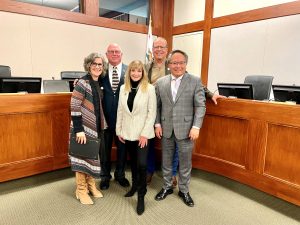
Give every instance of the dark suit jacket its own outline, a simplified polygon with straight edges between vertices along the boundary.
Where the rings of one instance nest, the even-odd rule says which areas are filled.
[[[101,80],[101,84],[103,88],[104,112],[106,120],[107,120],[108,128],[109,129],[113,131],[115,130],[116,124],[117,111],[119,98],[120,86],[125,83],[124,82],[124,76],[128,65],[122,64],[120,79],[120,81],[116,92],[114,93],[112,90],[111,85],[109,79],[109,72],[107,69],[106,74]]]

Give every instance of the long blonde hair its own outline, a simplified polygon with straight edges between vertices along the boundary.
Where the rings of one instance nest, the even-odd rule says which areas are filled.
[[[126,71],[125,78],[125,91],[131,92],[131,88],[130,75],[131,70],[136,69],[142,69],[142,78],[140,79],[139,86],[137,87],[141,88],[141,91],[146,93],[149,82],[148,84],[148,78],[147,73],[143,64],[140,60],[133,60],[129,65]]]

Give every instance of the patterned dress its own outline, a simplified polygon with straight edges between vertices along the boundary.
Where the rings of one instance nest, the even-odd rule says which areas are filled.
[[[102,102],[102,96],[101,89],[96,87],[99,83],[97,81],[93,81],[91,75],[88,74],[79,80],[74,88],[71,99],[71,117],[70,134],[84,131],[85,135],[91,137],[100,138],[103,144],[103,134],[102,136],[100,132],[103,127],[103,123],[101,127],[101,121],[105,120],[103,113]],[[95,160],[77,157],[69,155],[70,162],[72,171],[82,172],[96,178],[100,178],[100,159]],[[102,143],[101,147],[103,147]]]

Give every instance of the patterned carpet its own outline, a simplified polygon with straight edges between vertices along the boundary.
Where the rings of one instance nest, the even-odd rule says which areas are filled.
[[[110,189],[103,192],[105,198],[95,199],[95,204],[90,206],[81,205],[74,197],[75,185],[75,180],[68,167],[65,169],[0,184],[0,225],[97,225],[119,225],[149,224],[170,225],[243,225],[300,225],[300,207],[294,205],[231,180],[217,175],[198,170],[193,170],[190,192],[195,202],[195,208],[186,207],[177,194],[178,190],[161,202],[154,201],[154,197],[161,187],[162,182],[161,173],[156,173],[148,190],[145,201],[146,207],[143,216],[138,216],[135,211],[136,207],[137,196],[130,198],[122,197],[130,188],[124,189],[112,179]],[[128,171],[126,177],[131,176]]]

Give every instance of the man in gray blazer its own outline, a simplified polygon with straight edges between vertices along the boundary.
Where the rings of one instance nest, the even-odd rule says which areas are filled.
[[[178,194],[185,204],[191,207],[195,205],[189,193],[189,187],[192,164],[192,153],[194,142],[198,137],[205,113],[205,93],[199,77],[194,76],[186,72],[186,66],[188,61],[188,57],[186,53],[180,50],[174,50],[169,55],[167,59],[167,63],[170,70],[171,74],[163,77],[158,80],[156,84],[157,104],[157,114],[155,126],[155,132],[157,137],[162,139],[162,169],[164,182],[163,187],[159,193],[154,197],[157,201],[165,199],[166,196],[173,193],[172,184],[172,163],[176,143],[179,149],[179,192]]]

